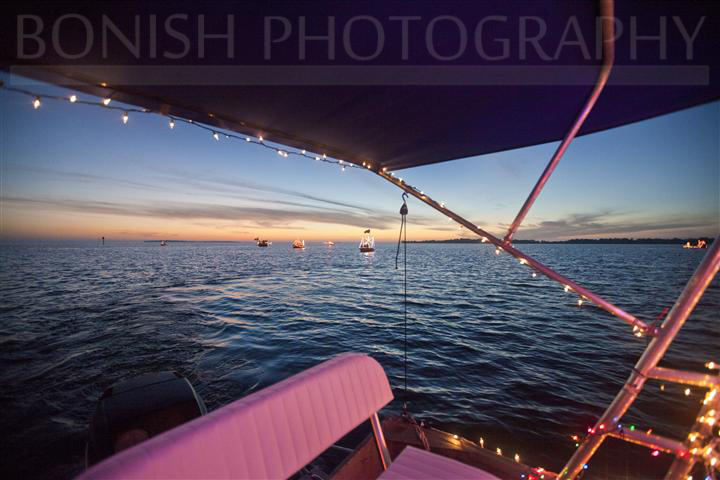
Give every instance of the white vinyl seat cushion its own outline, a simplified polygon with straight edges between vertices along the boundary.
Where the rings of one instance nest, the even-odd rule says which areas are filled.
[[[409,446],[400,453],[387,470],[380,475],[379,480],[497,480],[501,479],[482,470],[442,456],[423,450]]]
[[[282,479],[290,476],[394,398],[384,371],[377,361],[365,355],[351,353],[341,355],[164,433],[110,457],[80,475],[80,479],[127,480],[173,479]]]

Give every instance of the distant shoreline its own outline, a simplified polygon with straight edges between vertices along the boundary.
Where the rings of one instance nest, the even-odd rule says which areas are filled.
[[[581,239],[559,240],[513,240],[513,244],[664,244],[683,245],[689,241],[693,244],[697,242],[698,238],[686,239],[688,238],[674,238],[670,239],[656,238],[641,238],[637,239],[629,238],[603,238],[601,239]],[[448,240],[431,240],[409,241],[406,243],[430,243],[453,244],[464,244],[481,243],[481,239],[462,239],[461,238]],[[709,237],[700,237],[699,240],[705,240],[709,245],[713,239]]]
[[[705,240],[709,246],[714,238],[711,237],[701,237],[697,238],[673,238],[669,239],[659,238],[613,238],[591,239],[549,240],[513,240],[513,244],[605,244],[647,244],[670,245],[683,245],[689,241],[694,244],[699,240]],[[470,244],[481,243],[481,239],[461,238],[456,239],[442,240],[418,240],[408,241],[409,244]],[[167,243],[255,243],[255,240],[166,240]],[[146,243],[159,243],[163,240],[141,240]],[[339,241],[338,244],[345,243],[354,243],[350,241],[345,242]],[[397,243],[389,241],[377,243]],[[322,243],[321,241],[317,241],[312,243]]]

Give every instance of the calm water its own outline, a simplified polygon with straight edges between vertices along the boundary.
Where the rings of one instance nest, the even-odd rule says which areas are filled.
[[[211,410],[341,352],[356,351],[371,353],[386,368],[397,397],[402,397],[402,271],[394,268],[395,245],[381,245],[373,256],[358,254],[355,244],[337,244],[333,250],[314,243],[302,252],[280,243],[264,250],[249,244],[187,243],[161,247],[155,243],[82,244],[78,243],[5,244],[0,245],[0,386],[3,477],[68,478],[81,470],[86,424],[103,389],[118,380],[149,371],[174,369],[189,377]],[[601,413],[623,383],[646,342],[630,335],[628,326],[591,306],[577,307],[576,298],[549,280],[531,278],[529,271],[507,256],[496,257],[488,245],[414,245],[409,245],[409,393],[411,413],[440,427],[503,450],[507,456],[517,452],[528,463],[558,470],[575,450],[569,435],[580,433]],[[704,254],[676,246],[604,245],[521,245],[521,249],[645,320],[651,320],[676,298]],[[701,370],[705,361],[720,359],[719,311],[720,291],[717,277],[663,362],[667,366]],[[624,421],[682,438],[694,419],[702,395],[699,389],[686,398],[678,386],[668,385],[664,393],[652,381]],[[589,467],[595,477],[656,478],[669,463],[666,455],[655,458],[641,448],[619,448],[610,440]],[[386,412],[399,411],[395,401]]]

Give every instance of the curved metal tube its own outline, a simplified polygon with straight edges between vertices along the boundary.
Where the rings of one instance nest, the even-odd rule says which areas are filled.
[[[515,233],[524,219],[529,210],[532,206],[560,160],[586,119],[604,88],[606,84],[613,66],[615,54],[614,39],[614,20],[613,16],[614,8],[613,0],[601,0],[603,56],[603,62],[595,85],[583,108],[578,115],[575,121],[557,149],[509,228],[504,240],[505,244],[510,244]]]

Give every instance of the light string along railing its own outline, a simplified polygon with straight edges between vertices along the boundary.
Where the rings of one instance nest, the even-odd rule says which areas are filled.
[[[255,137],[227,132],[193,120],[141,108],[118,106],[111,105],[112,94],[99,101],[81,100],[75,93],[67,96],[38,93],[9,86],[0,80],[0,88],[30,97],[33,108],[40,109],[43,99],[69,102],[75,104],[87,105],[122,112],[121,120],[123,124],[128,124],[130,113],[160,115],[168,118],[168,127],[173,130],[178,122],[193,126],[209,132],[214,140],[218,141],[222,138],[238,140],[272,150],[282,157],[296,156],[340,166],[342,171],[348,168],[362,168],[370,170],[383,177],[442,213],[459,224],[479,235],[483,243],[493,243],[496,247],[495,254],[507,253],[518,259],[521,265],[530,267],[534,278],[541,274],[553,281],[561,283],[565,292],[577,295],[577,305],[582,306],[586,301],[591,303],[632,325],[633,334],[638,337],[657,333],[655,328],[610,303],[571,280],[559,274],[500,239],[483,230],[446,208],[444,203],[432,200],[421,190],[408,184],[401,178],[384,168],[380,168],[368,161],[363,162],[362,166],[349,162],[329,157],[325,154],[311,153],[305,150],[297,150],[273,144],[265,140],[261,134]]]
[[[50,100],[97,107],[109,110],[122,112],[121,118],[122,124],[129,124],[130,114],[147,114],[165,116],[168,120],[168,127],[173,130],[177,123],[187,124],[209,132],[214,140],[219,141],[223,138],[229,140],[237,140],[256,145],[274,151],[280,156],[286,158],[292,156],[301,157],[313,160],[336,165],[343,171],[347,168],[363,168],[350,162],[330,157],[323,153],[313,153],[306,150],[296,150],[289,148],[285,148],[272,142],[268,142],[262,135],[252,136],[233,133],[192,120],[143,108],[129,107],[111,105],[113,95],[109,95],[98,101],[81,100],[75,93],[67,96],[39,93],[9,86],[0,80],[0,89],[21,94],[31,98],[31,104],[34,109],[40,109],[42,105],[42,100]]]
[[[720,443],[720,395],[718,395],[720,388],[720,377],[716,375],[706,375],[706,382],[692,384],[708,388],[701,401],[701,409],[697,415],[695,423],[687,437],[685,442],[665,438],[654,434],[652,428],[645,430],[639,428],[634,424],[616,424],[613,431],[606,431],[606,425],[601,424],[596,427],[591,426],[587,427],[587,432],[581,435],[576,434],[569,436],[577,449],[587,435],[604,434],[644,446],[651,449],[650,455],[657,458],[661,452],[672,454],[681,459],[688,459],[692,457],[702,457],[708,467],[714,467],[720,463],[720,453],[716,450]],[[695,394],[691,388],[680,385],[678,389],[681,395],[688,397]],[[704,365],[709,370],[717,370],[720,366],[717,362],[710,361]],[[657,390],[666,395],[669,391],[665,383],[661,383]]]
[[[633,334],[638,337],[646,335],[651,336],[657,334],[657,328],[649,325],[638,318],[607,301],[568,278],[556,272],[538,261],[470,222],[447,208],[444,202],[438,202],[429,197],[425,192],[408,184],[401,178],[395,176],[392,172],[388,172],[386,168],[374,170],[377,174],[401,188],[469,230],[480,236],[482,243],[490,243],[496,246],[495,254],[506,253],[516,258],[520,264],[529,267],[534,278],[541,274],[551,280],[561,284],[565,292],[577,295],[577,306],[582,306],[585,302],[589,302],[619,318],[631,326]],[[370,165],[366,167],[372,169]]]

